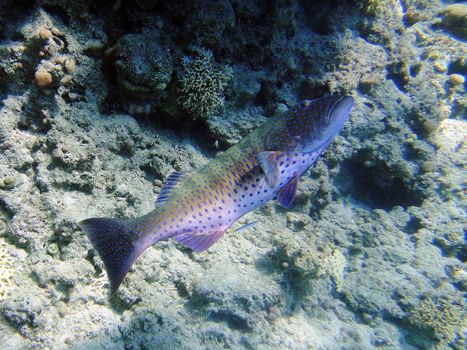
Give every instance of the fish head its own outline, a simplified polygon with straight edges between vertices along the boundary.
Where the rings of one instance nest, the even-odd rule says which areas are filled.
[[[340,131],[348,117],[354,102],[353,98],[349,96],[335,95],[331,95],[312,100],[304,100],[296,107],[288,112],[285,118],[284,126],[288,135],[289,140],[293,140],[293,150],[298,152],[307,153],[322,149],[331,143],[335,135]]]

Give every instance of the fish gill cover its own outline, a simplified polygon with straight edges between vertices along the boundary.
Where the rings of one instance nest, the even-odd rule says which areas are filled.
[[[0,8],[0,291],[0,343],[3,349],[46,348],[248,349],[465,348],[466,249],[465,239],[466,87],[465,2],[429,0],[234,1],[183,1],[131,0],[125,1],[5,0]],[[326,96],[352,96],[354,103],[349,120],[300,181],[289,181],[278,198],[238,219],[209,250],[212,240],[194,240],[184,232],[177,240],[161,240],[137,259],[115,296],[109,300],[105,261],[98,250],[112,240],[93,245],[77,223],[89,217],[112,217],[124,222],[166,206],[175,191],[189,205],[182,183],[207,166],[203,180],[224,170],[215,159],[228,160],[225,154],[251,132],[281,116],[290,115],[301,102]],[[278,148],[260,151],[258,174],[273,184]],[[246,206],[258,199],[248,176],[246,188],[235,199]],[[139,241],[122,233],[116,253]],[[299,147],[303,129],[290,122],[296,139],[283,137]],[[234,171],[251,166],[257,158],[247,158]],[[258,138],[267,145],[277,146],[277,138]],[[216,183],[208,195],[216,195]]]

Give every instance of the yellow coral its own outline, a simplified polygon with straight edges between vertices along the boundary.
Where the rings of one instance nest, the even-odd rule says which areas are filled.
[[[334,283],[337,292],[342,291],[344,270],[346,265],[346,260],[342,252],[335,248],[330,255],[323,257],[321,264],[322,273],[331,277]]]
[[[16,269],[15,266],[15,261],[11,255],[8,251],[6,242],[0,238],[0,302],[5,300],[9,294],[9,290],[12,288],[12,284],[11,279]]]
[[[440,340],[446,340],[448,343],[453,341],[459,333],[461,328],[467,326],[465,316],[464,305],[461,300],[461,304],[456,304],[453,300],[447,299],[434,300],[431,298],[425,298],[418,306],[413,308],[411,311],[408,319],[411,324],[424,331],[432,332],[434,337]]]

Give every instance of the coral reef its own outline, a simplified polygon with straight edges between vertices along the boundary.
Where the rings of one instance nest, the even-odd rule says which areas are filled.
[[[225,100],[223,94],[224,89],[232,77],[232,68],[225,66],[221,66],[215,63],[212,52],[203,48],[197,47],[191,47],[195,57],[187,56],[183,57],[182,64],[184,72],[180,81],[181,85],[180,90],[181,94],[179,100],[183,108],[195,118],[205,119],[224,106]]]
[[[116,349],[149,347],[156,349],[334,349],[465,348],[466,241],[465,168],[467,156],[466,48],[457,4],[446,5],[438,0],[376,1],[204,1],[134,1],[6,0],[0,10],[0,258],[0,293],[9,292],[0,305],[0,343],[3,349],[51,348]],[[301,179],[293,205],[287,211],[274,201],[238,221],[214,247],[198,255],[174,242],[162,242],[139,258],[116,296],[110,300],[102,262],[76,223],[85,218],[101,216],[129,218],[151,211],[165,179],[174,171],[197,169],[259,125],[301,101],[330,93],[350,93],[356,101],[349,121],[327,151]],[[257,224],[238,233],[233,230],[255,220]]]

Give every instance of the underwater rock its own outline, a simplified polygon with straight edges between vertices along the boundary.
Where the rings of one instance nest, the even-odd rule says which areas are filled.
[[[449,83],[453,86],[455,86],[464,84],[465,80],[465,77],[459,74],[451,74],[449,77]]]
[[[214,47],[222,45],[222,39],[226,31],[231,31],[235,26],[236,17],[235,12],[230,1],[222,0],[213,2],[208,0],[198,0],[190,2],[190,11],[184,25],[184,29],[188,34],[193,36],[194,42],[198,45],[209,47]]]
[[[45,306],[41,297],[30,295],[23,295],[13,298],[9,298],[4,305],[1,312],[6,319],[13,324],[20,327],[38,327],[45,321],[40,316]]]
[[[194,284],[191,299],[193,307],[204,311],[209,319],[218,322],[224,322],[234,329],[245,330],[251,330],[258,326],[258,322],[264,322],[268,314],[269,310],[275,307],[280,307],[283,303],[283,296],[278,286],[272,281],[266,278],[262,273],[251,266],[231,264],[216,266],[206,271],[202,277]]]
[[[467,38],[467,5],[462,3],[458,3],[456,4],[452,4],[445,7],[442,11],[443,19],[442,23],[447,29],[463,38]]]
[[[222,114],[214,114],[208,117],[206,121],[210,132],[213,138],[220,141],[220,145],[224,147],[228,146],[232,146],[257,127],[267,121],[267,119],[262,113],[262,109],[257,107],[253,107],[242,110],[235,110],[227,111],[221,115]]]

